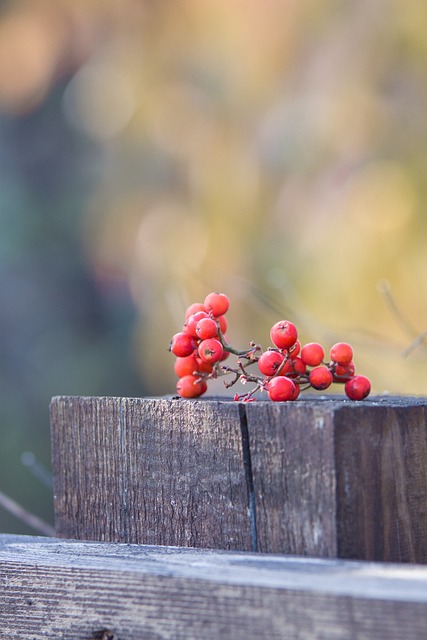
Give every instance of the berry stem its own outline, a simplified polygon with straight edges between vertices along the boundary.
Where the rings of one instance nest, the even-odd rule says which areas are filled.
[[[248,358],[251,362],[255,362],[259,359],[254,355],[257,351],[261,351],[261,347],[253,342],[250,343],[250,348],[245,350],[238,350],[233,347],[225,338],[221,331],[221,330],[218,324],[218,338],[222,345],[224,350],[238,357],[244,357]]]

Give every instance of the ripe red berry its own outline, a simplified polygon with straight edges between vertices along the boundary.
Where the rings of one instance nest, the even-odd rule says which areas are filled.
[[[220,330],[222,334],[225,334],[227,330],[227,321],[225,316],[223,315],[220,316],[215,319],[218,321]]]
[[[287,401],[295,399],[297,392],[295,383],[288,377],[279,375],[279,376],[273,378],[268,382],[267,387],[267,392],[270,399],[274,401]]]
[[[354,400],[362,400],[368,396],[371,390],[371,384],[368,378],[362,375],[356,375],[348,380],[345,385],[345,392],[349,399]]]
[[[205,373],[210,374],[213,370],[213,364],[206,362],[199,357],[197,355],[196,359],[197,363],[198,366],[197,371],[201,373]]]
[[[335,365],[334,370],[334,382],[344,382],[346,381],[355,375],[355,366],[352,360],[348,365]]]
[[[295,388],[294,398],[293,396],[292,400],[296,400],[299,396],[301,391],[300,386],[299,384],[294,384]]]
[[[271,328],[270,333],[270,337],[274,345],[280,349],[288,349],[294,345],[297,339],[298,335],[295,325],[291,322],[284,320],[278,322]]]
[[[340,365],[346,365],[350,363],[353,358],[353,349],[348,343],[340,342],[332,346],[330,353],[330,357],[332,361]]]
[[[319,390],[323,390],[329,387],[333,380],[333,376],[331,371],[325,366],[318,366],[311,370],[309,375],[309,379],[311,386],[315,389]]]
[[[200,370],[198,362],[195,353],[192,353],[191,355],[184,357],[177,357],[174,366],[174,370],[177,376],[181,378],[186,375],[191,374]]]
[[[258,367],[261,373],[266,376],[270,376],[274,375],[283,362],[285,357],[283,354],[273,350],[268,350],[261,354],[258,361]]]
[[[176,356],[181,357],[185,357],[191,355],[194,351],[197,345],[195,340],[192,336],[185,332],[179,332],[172,337],[169,347],[169,350]]]
[[[198,353],[200,358],[206,362],[214,363],[220,361],[223,355],[223,347],[220,341],[214,338],[202,340],[198,348]]]
[[[286,375],[293,378],[297,377],[306,373],[307,368],[305,364],[299,356],[294,359],[289,358],[281,371],[281,374]]]
[[[297,376],[305,374],[307,369],[306,365],[303,361],[301,357],[297,356],[295,359],[291,359],[290,362],[292,369],[290,375],[293,377],[297,377]]]
[[[196,338],[198,337],[197,335],[196,328],[199,321],[204,318],[209,318],[209,316],[206,312],[202,311],[198,311],[189,316],[184,324],[183,331],[187,333]]]
[[[301,357],[304,363],[309,366],[316,367],[321,364],[324,358],[324,349],[319,343],[313,342],[304,345],[301,350]]]
[[[213,319],[209,317],[205,317],[198,321],[195,331],[197,336],[202,340],[208,339],[209,338],[213,338],[218,335],[218,330],[217,323]]]
[[[194,375],[185,375],[178,380],[176,387],[177,392],[181,397],[186,398],[192,398],[197,397],[203,394],[207,389],[207,384],[205,380],[201,378]]]
[[[301,344],[299,340],[295,340],[297,341],[288,349],[288,353],[291,358],[294,359],[300,354],[301,348]]]
[[[222,293],[214,292],[207,295],[204,302],[204,305],[207,311],[216,317],[223,315],[228,311],[230,302],[228,297]]]
[[[190,315],[192,315],[197,312],[200,311],[204,311],[206,314],[206,309],[202,303],[196,303],[198,302],[191,304],[187,309],[185,313],[185,318],[188,319]]]

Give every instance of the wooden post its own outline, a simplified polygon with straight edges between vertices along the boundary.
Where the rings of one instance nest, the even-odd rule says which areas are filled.
[[[186,400],[171,398],[53,398],[51,405],[52,448],[54,477],[56,529],[58,536],[81,539],[248,550],[312,556],[427,563],[427,399],[383,396],[355,402],[329,397],[305,398],[292,403],[255,402],[247,404],[218,399]]]
[[[334,640],[349,638],[364,640],[425,640],[427,625],[427,567],[363,563],[338,560],[324,560],[171,547],[153,547],[0,535],[0,638],[10,640],[38,640],[58,638],[65,640],[167,640],[173,638],[189,640],[261,640],[299,640],[303,639]]]
[[[57,535],[70,538],[165,545],[178,545],[235,549],[250,549],[252,545],[243,454],[239,406],[231,402],[179,402],[163,399],[91,398],[56,398],[51,403],[55,516]]]

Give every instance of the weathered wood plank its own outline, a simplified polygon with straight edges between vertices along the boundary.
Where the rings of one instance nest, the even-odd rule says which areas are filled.
[[[427,422],[426,405],[412,404],[388,405],[369,406],[358,413],[358,420],[354,421],[346,406],[341,407],[335,414],[335,448],[337,475],[337,542],[340,557],[373,560],[379,559],[410,562],[427,562]]]
[[[335,398],[311,398],[305,401],[272,406],[268,402],[250,405],[246,408],[250,443],[259,549],[266,552],[285,553],[399,562],[427,563],[427,398],[395,398],[386,396],[355,403]]]
[[[65,537],[156,544],[170,544],[330,557],[426,563],[427,555],[427,398],[376,397],[355,403],[342,398],[316,396],[289,403],[256,402],[247,404],[211,399],[193,401],[179,399],[55,398],[51,405],[56,524],[58,534]]]
[[[158,547],[75,541],[3,535],[0,539],[0,638],[26,640],[60,638],[64,640],[87,640],[104,637],[114,640],[171,640],[223,640],[257,640],[261,638],[295,640],[336,640],[346,638],[357,640],[424,640],[427,626],[427,568],[415,565],[407,566],[264,555],[182,548]]]
[[[51,404],[52,443],[56,526],[57,535],[70,538],[171,545],[206,546],[230,549],[252,549],[247,486],[244,468],[239,407],[233,403],[181,402],[171,399],[79,398],[55,398]]]
[[[246,407],[250,446],[256,514],[258,550],[268,552],[312,555],[324,557],[337,557],[334,436],[334,411],[332,406],[313,402],[300,402],[281,404],[264,402],[251,404]]]

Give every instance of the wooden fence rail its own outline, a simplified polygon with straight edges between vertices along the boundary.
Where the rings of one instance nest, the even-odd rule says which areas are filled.
[[[74,541],[0,534],[0,639],[40,640],[44,638],[67,640],[253,640],[344,640],[425,640],[427,626],[427,568],[422,566],[318,559],[195,549]]]
[[[246,404],[217,399],[206,400],[58,397],[51,401],[51,417],[56,529],[58,536],[78,539],[211,548],[399,562],[427,563],[427,399],[383,396],[356,402],[333,398],[310,398],[290,403],[255,402]]]

